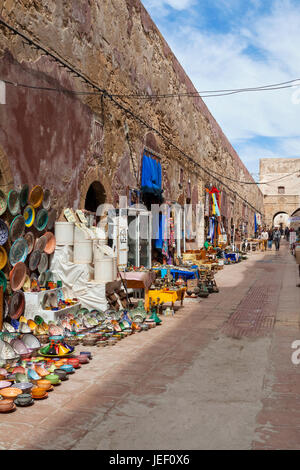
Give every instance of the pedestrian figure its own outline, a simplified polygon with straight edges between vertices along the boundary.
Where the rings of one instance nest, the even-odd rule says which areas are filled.
[[[290,233],[289,227],[286,227],[285,232],[285,236],[287,241],[289,241],[289,231]]]
[[[261,234],[261,238],[263,241],[263,245],[262,247],[263,251],[266,251],[267,249],[268,236],[268,232],[264,229]]]
[[[273,232],[274,232],[273,228],[270,228],[268,231],[268,249],[271,250],[272,250],[273,238]]]
[[[279,229],[277,228],[279,227],[277,227],[274,232],[273,237],[275,244],[276,251],[279,251],[280,247],[281,233]]]

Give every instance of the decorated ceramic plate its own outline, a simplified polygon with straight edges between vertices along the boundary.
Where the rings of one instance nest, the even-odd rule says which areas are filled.
[[[40,349],[38,352],[39,354],[44,357],[53,358],[62,358],[71,356],[74,352],[75,347],[74,349],[73,347],[73,351],[69,353],[62,355],[47,355],[42,353]]]

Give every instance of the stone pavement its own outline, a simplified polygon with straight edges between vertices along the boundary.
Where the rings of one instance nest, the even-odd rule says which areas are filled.
[[[220,293],[211,295],[206,299],[186,299],[183,308],[178,309],[174,317],[163,318],[163,324],[155,329],[128,337],[113,347],[101,348],[75,348],[92,351],[93,359],[88,365],[84,365],[66,382],[56,387],[46,400],[41,400],[28,408],[19,408],[13,413],[0,415],[1,430],[0,449],[239,449],[300,449],[300,423],[299,378],[300,365],[293,365],[291,343],[300,338],[299,325],[299,305],[298,270],[294,259],[288,252],[287,246],[283,244],[280,252],[255,253],[250,255],[248,261],[226,267],[216,275]]]

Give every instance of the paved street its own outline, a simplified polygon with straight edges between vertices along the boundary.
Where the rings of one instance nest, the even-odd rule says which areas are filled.
[[[93,351],[93,360],[49,394],[48,399],[36,402],[33,407],[21,409],[1,417],[0,449],[244,449],[300,449],[300,365],[292,365],[292,341],[300,340],[299,321],[300,292],[297,266],[284,241],[280,251],[252,254],[248,260],[237,265],[226,266],[216,277],[221,292],[203,300],[185,299],[185,305],[172,317],[164,318],[163,325],[150,331],[130,336],[113,347],[101,348],[77,348]]]

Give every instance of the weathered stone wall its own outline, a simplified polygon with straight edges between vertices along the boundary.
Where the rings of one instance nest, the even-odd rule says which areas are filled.
[[[296,159],[280,158],[269,158],[267,159],[260,159],[260,182],[269,182],[271,183],[261,185],[261,189],[264,196],[264,204],[265,220],[267,225],[272,225],[275,216],[280,213],[286,213],[289,217],[298,209],[300,208],[300,158]],[[278,188],[280,187],[284,188],[284,194],[279,194]]]
[[[164,140],[114,106],[109,99],[91,95],[87,96],[29,89],[7,85],[7,105],[0,105],[0,148],[8,157],[15,184],[42,184],[52,190],[57,208],[65,206],[83,207],[87,189],[95,177],[105,186],[108,202],[116,202],[119,194],[126,194],[128,187],[138,187],[140,182],[141,158],[145,145],[160,154],[163,171],[164,197],[169,201],[187,202],[189,186],[193,201],[204,202],[205,185],[213,184],[220,190],[225,190],[235,207],[231,217],[236,225],[243,217],[243,204],[237,194],[246,199],[258,212],[262,212],[263,204],[261,192],[256,185],[245,185],[225,179],[224,175],[238,181],[253,181],[249,173],[200,98],[181,98],[161,100],[117,98],[120,102],[155,128],[206,169],[219,173],[227,187],[192,164]],[[0,16],[11,25],[57,54],[100,86],[113,94],[151,94],[196,91],[193,85],[139,0],[46,0],[36,2],[32,0],[4,0],[0,6]],[[24,44],[20,37],[12,35],[4,28],[0,29],[0,78],[29,85],[85,91],[92,90],[40,52]],[[249,234],[253,231],[254,209],[249,207],[246,216],[249,220]],[[129,146],[124,133],[125,120],[129,129]],[[95,121],[102,124],[102,136],[99,149],[99,127]],[[180,168],[184,169],[183,184],[179,186]]]

